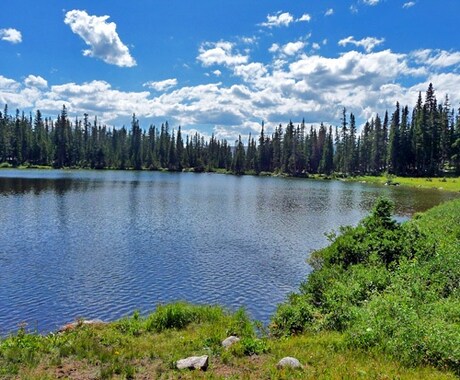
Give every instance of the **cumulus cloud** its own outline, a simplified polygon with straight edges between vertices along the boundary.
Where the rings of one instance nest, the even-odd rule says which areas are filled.
[[[14,80],[7,78],[1,75],[0,76],[0,90],[3,91],[15,91],[20,87],[19,83]]]
[[[150,88],[156,91],[165,91],[172,88],[177,86],[178,82],[176,78],[170,78],[172,79],[168,79],[161,81],[152,81],[144,83],[143,86],[146,87]]]
[[[264,76],[267,72],[266,67],[262,63],[256,62],[252,62],[248,64],[236,66],[234,69],[234,74],[238,76],[243,78],[247,82],[253,82]]]
[[[403,4],[403,8],[408,9],[406,8],[410,8],[416,5],[417,4],[413,1],[408,1],[410,2],[407,2]]]
[[[23,108],[32,107],[40,97],[40,92],[35,88],[25,88],[18,82],[12,79],[0,75],[0,104],[4,105],[6,104],[10,106],[10,109],[15,108]]]
[[[283,51],[283,53],[289,56],[295,55],[305,47],[306,43],[302,41],[297,41],[295,42],[290,42],[283,46],[281,50]]]
[[[280,11],[272,15],[267,15],[267,21],[260,24],[262,26],[270,28],[277,27],[288,27],[290,24],[300,22],[307,22],[311,21],[311,15],[307,13],[304,14],[295,20],[294,16],[290,13]]]
[[[202,45],[199,50],[199,54],[197,58],[204,66],[219,65],[232,66],[240,64],[244,64],[248,62],[248,56],[243,55],[236,53],[234,55],[233,50],[234,44],[230,42],[222,41],[213,44],[209,42]]]
[[[330,16],[334,14],[334,10],[335,9],[331,8],[327,10],[324,15],[326,16]]]
[[[367,37],[360,40],[355,40],[353,36],[349,36],[349,37],[343,39],[338,42],[339,47],[340,46],[346,46],[349,44],[364,48],[366,52],[370,52],[377,46],[383,43],[386,40],[383,38],[379,39],[374,37]]]
[[[262,26],[268,27],[268,28],[284,26],[289,26],[293,21],[294,23],[294,17],[288,12],[282,12],[280,11],[273,15],[267,15],[267,21],[263,23],[259,24]]]
[[[44,88],[48,87],[48,82],[43,78],[41,76],[29,75],[24,81],[24,83],[27,87]]]
[[[22,42],[22,36],[21,32],[13,28],[7,28],[5,29],[0,29],[0,38],[1,40],[9,42],[13,44],[17,44]]]
[[[307,22],[311,21],[311,16],[308,14],[303,14],[303,15],[295,21],[300,22]]]
[[[100,59],[107,63],[122,67],[132,67],[136,65],[136,61],[131,55],[127,46],[120,39],[116,30],[116,24],[113,22],[107,22],[110,16],[94,16],[90,15],[85,11],[77,10],[73,10],[66,13],[64,22],[71,27],[72,32],[80,36],[90,48],[83,51],[84,55]]]
[[[438,68],[445,68],[453,66],[460,64],[460,52],[458,51],[451,52],[437,49],[433,50],[429,49],[424,49],[413,52],[411,55],[415,60],[419,64],[432,66]]]
[[[120,91],[107,82],[99,80],[81,83],[64,83],[46,86],[46,79],[31,75],[20,82],[0,76],[0,104],[8,103],[11,109],[29,107],[53,115],[58,114],[64,103],[68,107],[70,115],[95,114],[101,122],[118,126],[128,125],[133,111],[144,125],[169,121],[172,126],[183,125],[183,131],[203,130],[203,126],[214,132],[216,137],[231,140],[252,131],[258,132],[260,120],[265,120],[267,131],[279,124],[292,120],[295,124],[305,118],[308,124],[327,123],[336,124],[340,118],[340,111],[344,106],[355,114],[358,120],[365,120],[375,112],[382,113],[393,108],[396,101],[410,106],[414,104],[418,90],[425,91],[429,82],[433,82],[436,88],[449,93],[453,105],[460,101],[460,73],[452,69],[460,64],[460,53],[455,51],[433,50],[421,50],[406,54],[385,50],[376,52],[370,51],[349,51],[336,56],[323,57],[315,49],[320,48],[320,43],[312,44],[312,49],[308,54],[302,51],[308,42],[299,41],[283,44],[273,44],[270,50],[276,54],[271,64],[251,61],[248,56],[239,53],[234,43],[222,42],[202,44],[197,60],[204,66],[221,65],[218,70],[214,67],[208,70],[210,77],[222,75],[224,70],[234,78],[233,83],[225,84],[220,82],[180,87],[176,79],[145,83],[145,87],[169,90],[158,94],[141,88],[137,91]],[[410,77],[410,87],[405,84]]]

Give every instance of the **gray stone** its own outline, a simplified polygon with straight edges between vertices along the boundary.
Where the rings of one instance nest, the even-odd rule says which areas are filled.
[[[102,325],[107,323],[99,319],[93,319],[91,320],[80,320],[66,324],[59,329],[58,332],[62,332],[69,331],[84,325]]]
[[[226,348],[230,347],[230,346],[239,341],[241,339],[235,336],[229,336],[229,337],[222,341],[222,346]]]
[[[176,367],[181,370],[184,369],[197,369],[205,371],[208,367],[209,361],[209,359],[207,355],[203,355],[205,356],[196,356],[190,357],[183,359],[178,360],[176,363]]]
[[[285,367],[294,368],[302,368],[302,366],[300,362],[295,358],[291,357],[285,357],[279,361],[277,365],[277,368],[287,368]]]

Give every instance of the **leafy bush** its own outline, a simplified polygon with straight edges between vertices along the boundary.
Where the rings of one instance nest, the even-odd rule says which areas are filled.
[[[309,329],[314,323],[316,310],[314,306],[310,303],[308,299],[298,294],[292,294],[290,297],[289,302],[279,305],[275,314],[272,319],[271,328],[274,333],[278,336],[285,335],[293,335]]]
[[[183,302],[169,304],[158,306],[155,312],[148,317],[146,323],[146,329],[149,331],[155,331],[160,332],[167,329],[180,329],[184,328],[191,323],[208,322],[215,321],[223,316],[223,311],[220,307],[214,306],[199,306],[193,305]]]
[[[240,337],[251,337],[255,336],[254,325],[244,309],[245,308],[240,308],[231,316],[231,320],[229,326],[227,330],[227,335],[234,335]]]
[[[339,236],[330,235],[331,245],[313,254],[310,260],[314,270],[300,287],[299,293],[290,296],[289,301],[280,306],[272,320],[272,332],[276,335],[294,334],[307,330],[335,330],[345,332],[347,344],[354,348],[375,350],[383,352],[408,365],[418,365],[429,364],[453,370],[460,376],[460,199],[435,208],[424,214],[415,216],[412,221],[402,224],[396,223],[391,216],[392,204],[381,198],[376,204],[371,214],[355,227],[342,227]]]

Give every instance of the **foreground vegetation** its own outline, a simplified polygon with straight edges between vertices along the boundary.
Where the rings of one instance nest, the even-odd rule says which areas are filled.
[[[339,236],[331,235],[332,245],[313,254],[309,260],[314,270],[309,276],[307,281],[301,285],[299,293],[291,295],[289,302],[280,306],[274,318],[274,332],[281,337],[305,332],[334,331],[341,332],[349,347],[384,354],[408,366],[430,364],[442,369],[450,369],[460,376],[460,199],[437,207],[402,225],[396,223],[391,217],[391,203],[380,199],[371,215],[363,220],[357,227],[343,227]]]
[[[193,378],[214,379],[224,378],[231,379],[382,379],[388,378],[409,379],[455,379],[454,375],[447,372],[440,372],[431,367],[406,368],[382,355],[349,348],[342,334],[332,332],[310,333],[284,339],[268,338],[254,327],[242,310],[232,314],[225,313],[220,307],[195,306],[180,303],[160,307],[150,316],[142,317],[137,313],[130,317],[105,325],[82,325],[70,331],[43,336],[28,334],[21,330],[15,335],[0,342],[0,379],[53,379],[57,378],[80,379],[169,379],[174,378],[189,379]],[[206,372],[178,371],[175,367],[175,361],[191,355],[210,355],[210,366]],[[287,355],[296,356],[305,366],[301,369],[276,369],[277,361]],[[231,334],[239,335],[242,339],[228,349],[222,348],[221,341]]]
[[[304,379],[453,379],[460,374],[460,199],[437,207],[400,226],[391,217],[391,203],[380,199],[371,214],[356,227],[343,227],[338,235],[330,234],[331,246],[312,254],[310,262],[314,270],[296,294],[292,294],[285,304],[280,305],[268,329],[251,321],[242,309],[231,314],[216,306],[194,306],[184,303],[159,306],[153,314],[144,317],[136,311],[132,316],[107,324],[82,324],[66,331],[43,336],[20,329],[17,333],[0,340],[0,378],[49,379],[59,378],[82,379],[128,378],[151,379],[163,378]],[[210,355],[210,365],[207,372],[180,371],[174,368],[176,360],[193,355]],[[283,356],[294,356],[305,366],[301,369],[277,369],[276,364]],[[237,335],[242,339],[228,349],[223,348],[221,342],[230,335]]]

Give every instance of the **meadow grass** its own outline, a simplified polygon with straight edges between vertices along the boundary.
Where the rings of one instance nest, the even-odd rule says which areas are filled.
[[[383,185],[389,182],[394,185],[421,188],[445,190],[446,191],[460,192],[460,177],[433,177],[427,178],[415,177],[385,176],[358,176],[349,178],[349,180]]]
[[[42,336],[21,330],[7,338],[0,340],[0,379],[53,379],[57,378],[102,379],[300,379],[455,379],[453,374],[422,366],[407,369],[397,362],[378,354],[348,348],[343,334],[334,332],[309,333],[287,338],[267,337],[262,331],[258,331],[242,309],[231,314],[219,307],[209,306],[194,306],[183,302],[159,307],[157,311],[145,317],[136,312],[131,316],[105,325],[82,325],[70,331]],[[211,364],[206,372],[178,371],[174,364],[177,360],[191,355],[209,355]],[[277,369],[276,364],[283,356],[295,356],[305,366],[301,369]],[[241,341],[226,350],[221,345],[221,341],[232,333],[242,337]]]

